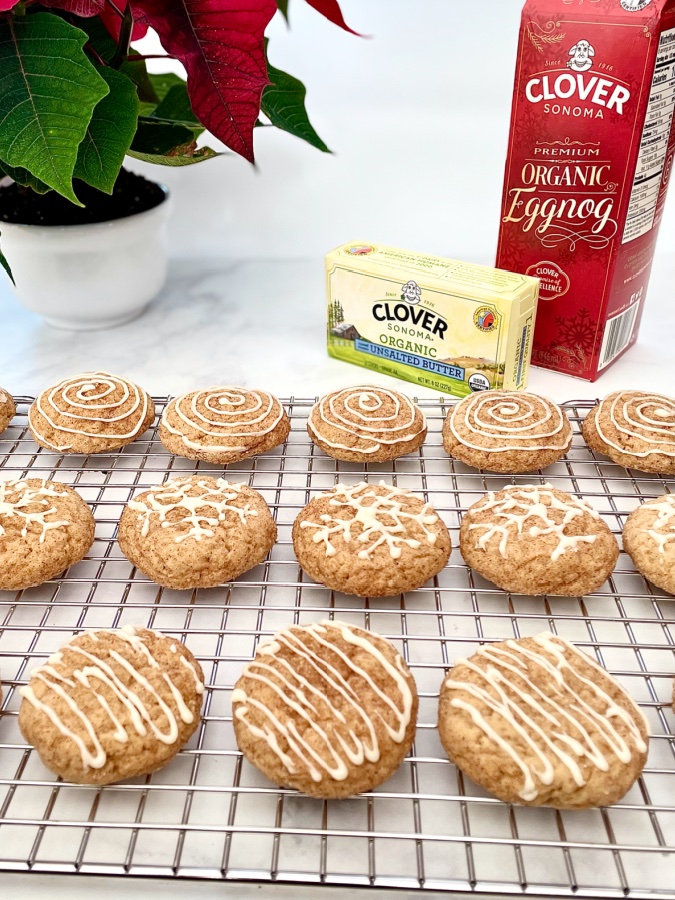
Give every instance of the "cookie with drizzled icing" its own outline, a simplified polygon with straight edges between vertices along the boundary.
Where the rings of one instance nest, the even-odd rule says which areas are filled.
[[[83,558],[93,543],[95,527],[94,517],[88,505],[74,489],[63,483],[35,478],[0,482],[0,590],[19,590],[38,585],[60,574]]]
[[[298,562],[311,578],[333,589],[361,596],[379,597],[414,590],[439,573],[447,563],[452,547],[447,528],[431,505],[422,498],[406,490],[381,482],[375,485],[364,482],[353,485],[338,484],[331,491],[314,497],[297,516],[293,528],[293,542]]]
[[[645,766],[648,751],[649,729],[645,716],[624,688],[601,666],[570,643],[548,632],[531,637],[485,644],[469,659],[457,659],[441,687],[439,709],[439,734],[448,756],[467,776],[504,802],[534,806],[546,805],[564,809],[578,809],[615,804],[626,794]]]
[[[162,586],[179,589],[212,587],[232,580],[262,561],[276,541],[277,529],[267,504],[258,492],[246,485],[204,475],[192,475],[177,478],[143,492],[129,501],[121,516],[118,533],[118,542],[125,556],[143,573]]]
[[[16,407],[12,396],[0,387],[0,435],[7,427],[16,413]]]
[[[598,589],[613,571],[619,554],[617,541],[597,511],[583,500],[546,484],[542,485],[513,485],[497,492],[490,492],[467,510],[462,519],[460,531],[460,548],[465,561],[480,574],[504,590],[521,594],[580,596]]]
[[[359,462],[379,462],[392,460],[417,450],[425,440],[428,426],[423,412],[406,396],[399,392],[372,385],[359,385],[332,392],[322,397],[310,411],[307,424],[308,433],[313,442],[328,455],[339,460]]]
[[[152,630],[129,625],[115,631],[102,630],[80,633],[30,673],[30,680],[19,692],[23,698],[19,713],[19,727],[24,738],[34,746],[45,766],[66,781],[85,784],[109,784],[157,770],[174,758],[198,726],[204,690],[203,675],[200,665],[189,650],[179,641]]]
[[[391,642],[366,630],[333,620],[315,624],[289,627],[259,646],[254,660],[246,665],[232,692],[233,722],[238,746],[248,760],[276,784],[291,787],[317,798],[343,798],[374,789],[396,771],[411,747],[416,727],[418,700],[415,682],[407,665]]]
[[[42,392],[29,408],[28,426],[37,445],[56,452],[90,454],[108,452],[118,449],[136,440],[151,426],[155,416],[154,402],[144,390],[131,381],[104,371],[86,373],[68,378]]]
[[[449,455],[471,466],[484,470],[503,473],[520,473],[536,471],[558,461],[569,449],[572,442],[572,429],[564,411],[548,398],[525,392],[490,390],[471,394],[454,405],[447,414],[443,428],[443,445]]]
[[[591,449],[609,457],[613,461],[622,466],[640,471],[670,475],[675,475],[675,399],[663,395],[627,390],[612,393],[590,410],[582,424],[583,436]]]
[[[648,500],[629,514],[623,529],[623,545],[637,568],[649,581],[671,594],[675,594],[675,494],[668,494]]]
[[[228,464],[261,454],[284,442],[290,431],[290,421],[279,399],[264,391],[228,386],[218,386],[191,392],[169,401],[162,415],[159,431],[161,441],[170,452],[183,457],[221,464]]]

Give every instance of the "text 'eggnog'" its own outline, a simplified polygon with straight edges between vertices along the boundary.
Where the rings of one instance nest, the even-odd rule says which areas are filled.
[[[541,284],[531,363],[593,381],[636,340],[675,151],[675,0],[527,0],[522,17],[496,266],[540,278]]]

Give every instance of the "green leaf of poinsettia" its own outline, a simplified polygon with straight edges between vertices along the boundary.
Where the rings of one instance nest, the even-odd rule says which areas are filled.
[[[74,175],[78,178],[97,189],[111,194],[122,164],[136,132],[138,103],[136,88],[125,74],[110,68],[100,68],[100,73],[108,85],[110,91],[96,106],[83,141],[80,145]]]
[[[267,68],[271,83],[262,93],[261,110],[270,120],[273,125],[305,141],[324,152],[331,152],[312,126],[305,107],[306,89],[301,81],[271,65],[268,59]]]
[[[179,167],[191,165],[205,161],[221,155],[209,147],[204,147],[198,148],[193,141],[191,144],[176,148],[165,155],[158,155],[142,153],[130,150],[129,155],[136,159],[152,164],[173,167]]]
[[[74,203],[80,204],[73,191],[72,180],[79,146],[84,136],[95,106],[108,92],[108,87],[82,49],[87,35],[54,14],[41,12],[35,14],[8,17],[0,21],[0,158],[10,166],[25,168],[36,177]]]
[[[79,26],[88,34],[87,49],[91,49],[106,63],[110,62],[116,51],[116,43],[99,17],[80,19]],[[144,60],[132,49],[130,53],[130,59],[126,59],[118,69],[137,86],[139,99],[156,105],[159,99],[156,95]]]
[[[41,194],[45,194],[51,190],[49,186],[34,176],[24,168],[18,168],[9,166],[5,163],[0,162],[0,172],[7,176],[20,185],[29,187],[34,191]]]
[[[0,264],[7,274],[14,285],[15,283],[14,278],[10,267],[4,255],[0,249]]]
[[[154,155],[163,155],[170,152],[178,147],[194,142],[194,132],[188,127],[179,123],[147,117],[139,116],[137,130],[130,148],[133,153],[142,153]]]
[[[288,24],[288,0],[276,0],[278,9]]]
[[[165,119],[189,123],[200,133],[205,130],[193,112],[187,92],[187,87],[185,82],[171,86],[152,113],[153,118]]]

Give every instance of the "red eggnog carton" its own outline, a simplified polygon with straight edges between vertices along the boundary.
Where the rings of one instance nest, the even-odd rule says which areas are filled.
[[[636,340],[647,289],[655,245],[675,151],[675,0],[527,0],[522,17],[496,267],[541,278],[540,297],[531,363],[593,381]]]

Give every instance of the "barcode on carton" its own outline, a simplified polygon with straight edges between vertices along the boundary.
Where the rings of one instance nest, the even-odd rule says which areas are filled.
[[[600,354],[599,369],[611,363],[626,347],[630,341],[641,302],[637,302],[620,314],[607,321]]]

